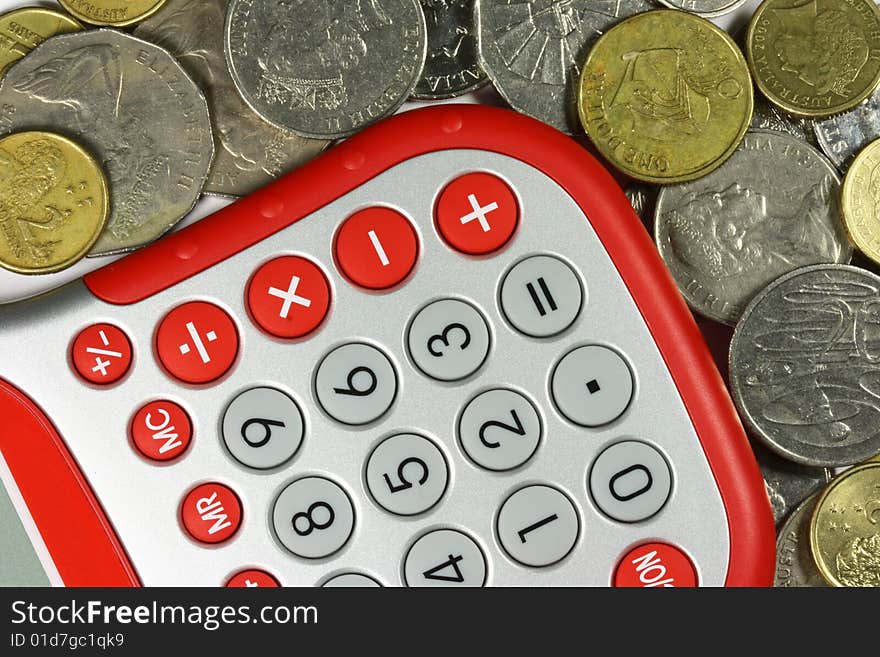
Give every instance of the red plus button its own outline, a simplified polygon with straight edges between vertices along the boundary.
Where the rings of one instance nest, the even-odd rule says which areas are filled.
[[[246,293],[251,316],[257,325],[271,335],[282,338],[298,338],[309,334],[319,326],[327,314],[330,303],[330,286],[318,265],[304,258],[296,256],[285,256],[271,260],[260,267],[251,279]]]
[[[238,351],[238,335],[234,322],[226,312],[217,306],[206,302],[189,302],[174,309],[161,321],[156,336],[156,347],[159,359],[167,371],[174,377],[187,383],[200,384],[214,381],[227,372],[234,362]]]
[[[463,175],[446,186],[440,195],[435,211],[437,226],[442,237],[456,250],[473,255],[483,255],[498,250],[511,239],[519,220],[519,208],[514,193],[506,183],[495,175],[480,172]]]
[[[189,416],[180,405],[170,401],[161,400],[150,402],[141,408],[132,419],[131,428],[132,441],[139,452],[148,459],[161,462],[173,460],[182,454],[189,446],[192,436],[192,426]]]
[[[132,350],[130,341],[122,330],[110,324],[95,324],[81,331],[74,341],[71,350],[71,357],[76,372],[87,381],[99,385],[111,384],[122,378],[128,372],[132,359]]]
[[[255,587],[268,588],[281,587],[276,578],[264,571],[257,569],[248,569],[240,572],[231,577],[226,584],[226,587],[243,587],[251,588]]]
[[[241,524],[242,512],[240,501],[237,495],[227,486],[217,483],[207,483],[198,486],[190,491],[182,502],[180,512],[182,522],[187,533],[194,539],[202,543],[215,544],[229,540],[238,530]]]
[[[335,252],[338,267],[345,276],[356,284],[369,289],[378,290],[390,288],[404,280],[412,270],[418,257],[418,238],[412,225],[401,213],[386,207],[372,207],[357,212],[344,222],[336,237]]]
[[[626,554],[619,564],[614,576],[614,586],[619,587],[693,587],[697,585],[697,576],[691,560],[678,548],[665,543],[651,543],[638,546]]]

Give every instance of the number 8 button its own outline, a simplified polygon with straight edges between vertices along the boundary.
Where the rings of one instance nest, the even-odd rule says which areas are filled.
[[[272,511],[272,520],[276,536],[283,546],[297,556],[308,559],[318,559],[332,555],[346,544],[354,530],[355,514],[351,500],[342,487],[327,478],[315,476],[310,476],[296,480],[283,489],[276,499]]]

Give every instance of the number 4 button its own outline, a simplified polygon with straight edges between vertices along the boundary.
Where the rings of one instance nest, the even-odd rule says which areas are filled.
[[[416,540],[405,556],[404,563],[404,580],[407,587],[480,587],[485,585],[487,573],[487,563],[483,552],[475,540],[463,532],[450,529],[436,529],[425,534]]]

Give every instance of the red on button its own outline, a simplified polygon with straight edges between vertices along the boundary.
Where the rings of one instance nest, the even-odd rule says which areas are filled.
[[[253,587],[270,588],[280,587],[280,584],[275,577],[264,571],[257,569],[249,569],[240,572],[231,577],[226,583],[226,587],[255,588]]]
[[[160,362],[172,376],[186,383],[199,384],[214,381],[227,372],[234,362],[238,351],[238,334],[234,322],[228,314],[216,305],[200,301],[186,303],[174,309],[161,321],[156,336],[156,348]]]
[[[461,176],[445,187],[441,193],[435,209],[435,218],[440,235],[455,249],[469,255],[483,255],[498,250],[510,240],[516,228],[519,218],[519,207],[514,193],[505,182],[495,175],[479,172]]]
[[[192,426],[189,416],[180,405],[170,401],[160,400],[150,402],[141,408],[132,419],[130,430],[133,443],[139,452],[148,459],[163,462],[173,460],[182,454],[189,446],[192,436]]]
[[[238,496],[228,487],[219,483],[206,483],[195,487],[185,496],[180,509],[181,520],[186,531],[193,539],[202,543],[215,544],[229,540],[238,530],[241,524],[242,510]]]
[[[697,587],[697,577],[693,564],[686,554],[674,546],[664,543],[651,543],[638,546],[626,554],[618,565],[614,578],[614,587]]]
[[[307,259],[296,256],[284,256],[273,259],[261,266],[251,279],[247,291],[247,301],[253,321],[264,331],[279,338],[298,338],[309,334],[319,326],[327,314],[330,303],[330,289],[328,281],[319,266]]]
[[[71,349],[71,357],[75,370],[83,379],[94,384],[105,385],[114,383],[123,377],[129,369],[132,361],[132,350],[130,341],[122,330],[111,324],[102,323],[93,325],[81,331],[74,340]]]
[[[356,284],[368,289],[379,290],[390,288],[404,280],[412,270],[416,262],[419,248],[417,235],[411,223],[401,213],[386,207],[377,206],[362,210],[349,217],[339,229],[335,244],[335,256],[339,268],[345,276]]]

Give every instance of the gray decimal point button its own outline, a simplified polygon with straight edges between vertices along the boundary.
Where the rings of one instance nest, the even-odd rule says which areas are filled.
[[[562,491],[547,485],[531,485],[520,489],[508,497],[501,507],[497,521],[497,534],[502,547],[513,559],[527,566],[544,567],[557,563],[569,554],[577,542],[580,525],[578,513],[572,501]]]
[[[301,446],[304,435],[304,422],[300,408],[291,397],[277,389],[269,387],[255,387],[244,391],[234,398],[225,411],[222,424],[222,436],[229,453],[243,465],[256,469],[270,469],[281,465],[291,459]]]
[[[546,255],[535,255],[522,260],[513,266],[505,276],[501,285],[500,300],[503,312],[507,320],[517,331],[532,337],[550,337],[563,332],[574,323],[581,311],[584,300],[584,292],[578,277],[571,267],[558,258]]]
[[[429,439],[418,434],[402,433],[385,438],[371,453],[366,463],[366,479],[368,490],[378,505],[394,514],[407,516],[420,514],[432,508],[440,501],[447,487],[449,476],[447,461],[439,447]]]
[[[455,381],[468,377],[479,369],[489,354],[491,340],[487,322],[481,312],[469,303],[456,299],[447,298],[432,302],[418,312],[408,328],[407,341],[410,354],[417,367],[427,376],[442,381]]]
[[[370,423],[385,414],[393,403],[397,393],[397,375],[389,357],[379,349],[366,343],[352,342],[337,347],[322,360],[315,376],[315,391],[319,404],[328,415],[339,422],[350,425],[361,425]]]
[[[462,413],[458,426],[460,443],[466,455],[478,466],[493,471],[504,471],[516,468],[527,462],[535,453],[540,443],[542,432],[541,420],[537,410],[530,400],[520,393],[509,389],[497,388],[480,393],[469,402]]]
[[[657,449],[641,441],[629,440],[613,444],[600,453],[590,468],[588,485],[592,499],[603,513],[613,519],[623,522],[637,522],[648,519],[658,513],[665,504],[670,494],[672,486],[672,473],[666,460]]]
[[[633,374],[623,357],[614,350],[600,345],[588,345],[576,348],[564,355],[557,364],[551,376],[551,393],[558,410],[570,421],[583,427],[598,427],[614,421],[624,413],[632,400],[634,389]]]
[[[367,575],[350,571],[349,573],[341,573],[326,580],[320,587],[364,588],[369,587],[382,587],[381,583],[375,579]]]
[[[295,555],[307,559],[319,559],[334,554],[346,544],[353,532],[355,520],[355,512],[350,498],[341,486],[326,478],[317,476],[309,476],[294,481],[286,486],[277,497],[272,508],[272,521],[276,536],[283,546]]]
[[[435,529],[419,537],[408,551],[404,559],[404,580],[407,587],[480,587],[485,584],[487,575],[487,565],[485,555],[476,541],[463,532],[451,529]]]

